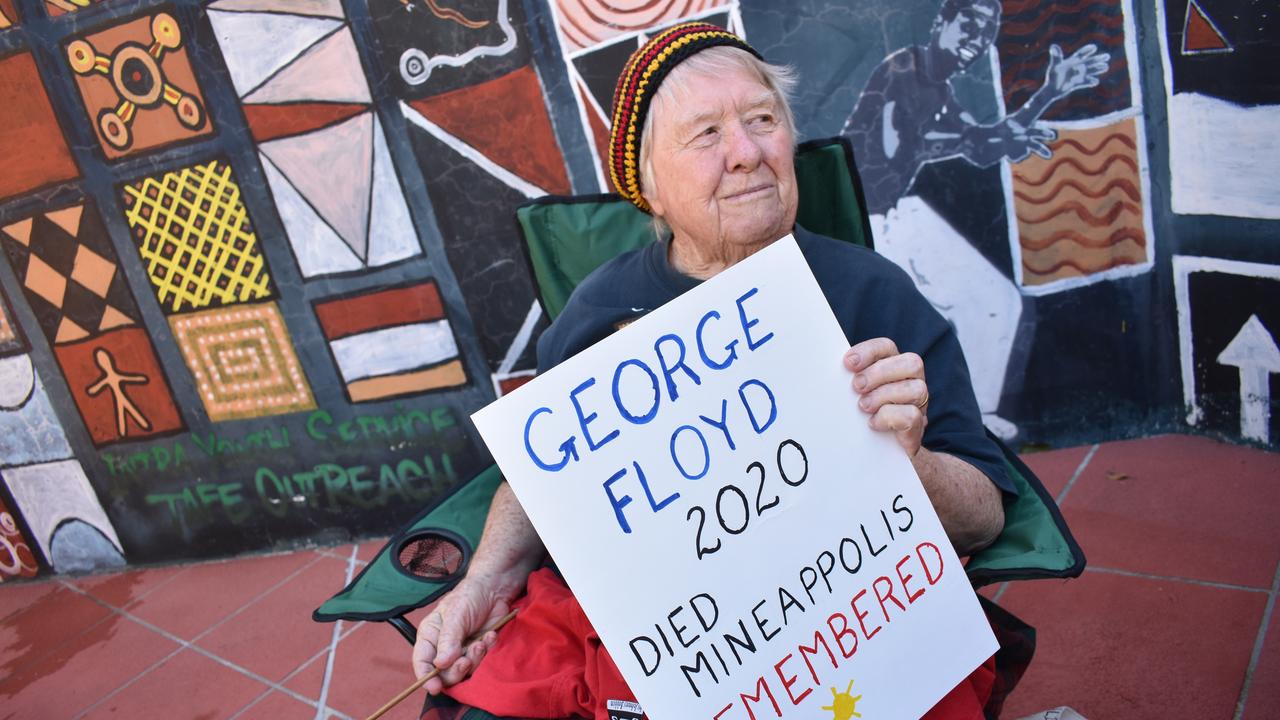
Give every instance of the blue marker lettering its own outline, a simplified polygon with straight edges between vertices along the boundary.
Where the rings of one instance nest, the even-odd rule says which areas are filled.
[[[739,342],[736,338],[724,347],[729,353],[723,361],[715,362],[707,354],[703,336],[704,328],[709,320],[713,318],[718,319],[722,316],[716,311],[712,310],[705,314],[698,323],[695,335],[696,342],[701,359],[707,367],[717,370],[727,369],[737,357],[736,346]]]
[[[721,431],[730,451],[736,450],[736,446],[727,427],[727,399],[722,399],[721,413],[719,421],[704,415],[699,415],[699,419],[705,422],[712,427]]]
[[[551,464],[544,461],[533,450],[530,440],[530,433],[534,420],[540,415],[553,413],[548,407],[539,407],[528,417],[524,430],[524,442],[527,453],[536,466],[546,471],[557,472],[564,468],[572,460],[577,462],[578,456],[575,446],[575,438],[571,436],[557,448],[563,452],[562,458],[558,462]]]
[[[670,442],[670,453],[673,461],[677,468],[684,477],[690,480],[699,480],[709,472],[710,459],[709,446],[701,431],[690,425],[682,425],[673,432]],[[692,474],[687,470],[681,461],[676,447],[679,436],[683,431],[691,431],[695,434],[701,445],[703,457],[703,466],[700,472]]]
[[[646,364],[637,359],[629,359],[619,364],[614,373],[612,384],[612,392],[615,404],[620,413],[627,421],[638,425],[647,423],[653,420],[657,413],[660,402],[660,394],[658,378]],[[640,368],[649,376],[653,392],[653,405],[645,414],[637,415],[630,412],[624,405],[620,396],[620,383],[623,369],[629,366],[634,366]]]
[[[632,502],[632,498],[628,495],[623,495],[620,499],[615,495],[612,489],[612,485],[626,475],[626,468],[622,468],[603,483],[603,487],[608,497],[615,514],[617,521],[625,534],[631,534],[631,529],[623,512],[623,508]]]
[[[753,288],[738,298],[736,302],[738,309],[741,323],[748,348],[754,351],[773,337],[772,331],[758,340],[753,340],[750,330],[754,326],[759,324],[759,320],[754,318],[748,319],[743,303],[758,292],[758,288]]]
[[[776,398],[766,384],[756,379],[749,379],[741,384],[739,388],[739,394],[744,407],[747,411],[751,423],[757,434],[761,434],[771,426],[777,417],[777,411]],[[746,390],[750,385],[763,389],[769,400],[769,414],[762,426],[758,421],[756,413],[753,409],[747,395]]]
[[[595,384],[596,380],[593,376],[573,389],[570,394],[570,399],[575,409],[581,430],[590,450],[594,452],[620,435],[620,431],[615,429],[609,433],[598,443],[594,441],[588,428],[589,424],[598,418],[596,411],[584,416],[583,409],[578,399],[578,395]]]
[[[654,345],[654,350],[664,375],[670,399],[676,401],[678,394],[673,376],[677,369],[683,369],[696,385],[700,385],[700,377],[685,364],[686,348],[682,339],[674,334],[666,334],[657,339]],[[668,365],[667,360],[662,353],[661,348],[664,342],[674,343],[678,350],[678,356],[674,365]]]
[[[674,492],[660,502],[656,502],[646,476],[638,462],[633,462],[633,466],[653,512],[658,512],[680,497],[679,492]]]

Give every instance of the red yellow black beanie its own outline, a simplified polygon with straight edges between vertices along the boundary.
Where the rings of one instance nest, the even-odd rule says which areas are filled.
[[[639,180],[639,165],[641,134],[651,102],[661,83],[674,67],[689,57],[710,47],[727,46],[742,49],[761,59],[761,55],[739,37],[715,25],[694,22],[675,26],[656,35],[631,55],[619,77],[614,96],[609,150],[611,179],[618,192],[644,212],[650,212],[649,206],[641,194]]]

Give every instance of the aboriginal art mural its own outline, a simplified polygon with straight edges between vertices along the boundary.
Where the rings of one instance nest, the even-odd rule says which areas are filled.
[[[1159,3],[1157,36],[1161,42],[1169,128],[1170,174],[1173,212],[1180,214],[1280,219],[1280,190],[1270,169],[1280,163],[1280,21],[1268,4],[1228,0],[1189,0]]]
[[[1013,442],[1064,445],[1157,431],[1195,430],[1272,448],[1279,442],[1280,306],[1280,199],[1270,170],[1280,164],[1280,50],[1272,12],[1243,0],[873,0],[869,2],[729,0],[164,0],[0,0],[0,512],[0,581],[386,534],[489,465],[468,414],[533,377],[538,337],[547,325],[514,211],[533,199],[609,192],[605,157],[615,77],[631,52],[657,31],[694,19],[740,32],[771,61],[792,66],[800,79],[793,102],[800,140],[841,137],[852,150],[877,250],[898,264],[959,333],[988,428]]]

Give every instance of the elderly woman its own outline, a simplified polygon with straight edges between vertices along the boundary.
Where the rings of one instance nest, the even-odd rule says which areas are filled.
[[[996,449],[985,437],[959,345],[951,329],[896,266],[869,251],[810,233],[795,225],[798,199],[794,165],[795,127],[786,96],[794,81],[788,70],[767,64],[743,40],[712,25],[686,24],[661,33],[636,52],[625,67],[616,89],[610,150],[613,182],[623,196],[654,216],[661,240],[607,263],[583,282],[537,347],[542,371],[592,345],[638,315],[661,305],[784,236],[794,234],[852,345],[843,357],[872,428],[893,434],[911,459],[956,549],[963,555],[990,543],[1003,526],[1002,491],[1012,492]],[[504,483],[494,498],[481,541],[465,576],[420,625],[413,655],[414,672],[421,677],[434,665],[444,670],[426,686],[433,695],[450,686],[451,695],[495,713],[527,717],[606,716],[605,701],[632,696],[562,581],[549,569],[534,571],[544,561],[545,549],[509,488]],[[495,649],[493,633],[464,649],[464,639],[504,613],[524,593],[523,611]],[[974,701],[980,718],[983,696]]]

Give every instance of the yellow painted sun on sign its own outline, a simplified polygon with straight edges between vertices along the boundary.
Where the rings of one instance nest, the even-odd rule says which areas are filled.
[[[856,709],[857,702],[862,699],[862,695],[854,696],[850,694],[853,683],[852,679],[843,693],[837,692],[836,688],[832,686],[833,701],[832,705],[822,707],[823,710],[829,710],[833,712],[833,720],[849,720],[863,717]]]

